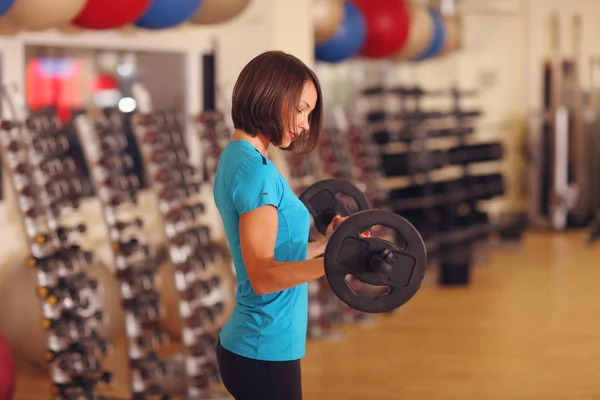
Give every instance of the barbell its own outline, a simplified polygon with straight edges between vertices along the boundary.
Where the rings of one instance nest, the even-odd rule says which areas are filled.
[[[316,227],[321,234],[325,234],[328,226],[336,215],[348,218],[338,225],[328,240],[324,254],[325,276],[334,294],[347,305],[359,311],[370,313],[384,313],[393,311],[409,301],[419,289],[423,280],[427,263],[427,254],[424,242],[419,233],[409,221],[397,214],[381,209],[371,209],[368,201],[363,193],[349,181],[341,179],[326,179],[313,184],[301,193],[299,198],[306,206],[313,218]],[[347,279],[348,275],[365,284],[386,288],[375,298],[363,296],[352,288]],[[394,242],[364,234],[375,226],[382,226],[395,230]],[[344,203],[340,195],[350,197],[357,206],[358,211],[353,213],[348,205]]]

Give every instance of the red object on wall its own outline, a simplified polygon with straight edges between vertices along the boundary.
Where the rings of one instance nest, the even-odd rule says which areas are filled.
[[[73,24],[83,28],[101,30],[118,28],[127,25],[132,24],[141,17],[150,5],[153,0],[88,0],[82,11],[72,21]]]
[[[119,83],[117,79],[111,75],[99,74],[92,79],[92,83],[91,88],[92,92],[107,90],[117,89],[119,87]]]
[[[408,8],[403,0],[349,0],[358,7],[364,18],[367,28],[366,41],[360,53],[371,58],[383,58],[391,56],[401,49],[406,43],[408,38],[410,22],[410,16]]]
[[[81,108],[83,103],[83,68],[79,60],[69,58],[49,57],[31,59],[28,63],[26,71],[26,95],[27,107],[32,111],[44,108],[55,107],[61,120],[67,122],[70,118],[72,109]]]

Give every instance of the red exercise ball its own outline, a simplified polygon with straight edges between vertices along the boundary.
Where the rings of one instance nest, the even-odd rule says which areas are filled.
[[[97,29],[97,30],[118,28],[127,25],[132,24],[141,17],[150,5],[153,0],[88,0],[82,11],[73,19],[72,23],[80,27],[88,29]]]
[[[2,334],[0,334],[0,399],[5,400],[10,400],[13,398],[16,380],[16,367],[13,354],[7,342],[4,338]]]
[[[361,52],[362,55],[372,58],[383,58],[388,57],[398,52],[406,42],[408,37],[410,21],[409,11],[403,0],[350,0],[356,5],[363,15],[366,25],[366,40]]]

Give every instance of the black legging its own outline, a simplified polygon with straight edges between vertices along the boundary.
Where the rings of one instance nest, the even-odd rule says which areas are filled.
[[[237,400],[302,400],[301,373],[300,360],[288,361],[266,361],[250,359],[233,353],[222,347],[219,341],[217,348],[217,358],[222,381],[229,393]]]

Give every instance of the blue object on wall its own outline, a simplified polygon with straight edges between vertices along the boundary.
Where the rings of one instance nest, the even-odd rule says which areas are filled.
[[[13,5],[15,2],[15,0],[0,0],[0,16],[4,15]]]
[[[136,21],[134,25],[141,28],[152,29],[168,29],[180,25],[193,17],[200,8],[204,0],[153,0],[144,14]]]
[[[365,43],[366,37],[366,24],[363,16],[359,9],[352,3],[346,1],[344,5],[344,21],[333,36],[327,41],[316,46],[315,51],[315,56],[317,60],[333,63],[336,63],[352,57],[359,53]]]
[[[436,56],[439,52],[443,50],[445,43],[446,39],[446,35],[444,23],[439,13],[430,7],[429,12],[434,22],[434,34],[431,42],[427,48],[416,58],[417,61],[421,61],[426,59],[432,57]]]

